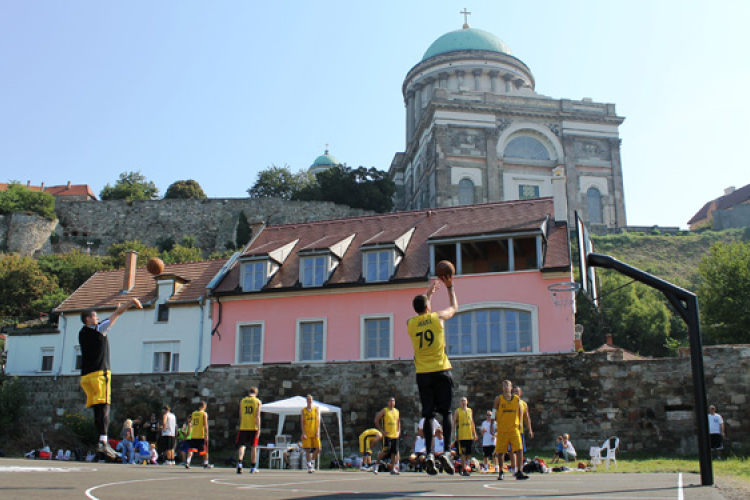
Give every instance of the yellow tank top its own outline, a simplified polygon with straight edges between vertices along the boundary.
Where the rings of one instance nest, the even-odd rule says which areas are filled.
[[[318,431],[318,408],[314,406],[310,410],[306,407],[302,409],[304,420],[304,433],[310,438],[315,437]]]
[[[370,428],[363,432],[361,436],[363,439],[380,434],[380,431],[375,428]]]
[[[205,439],[205,419],[207,418],[207,414],[203,411],[198,410],[193,412],[191,418],[192,426],[191,439]]]
[[[511,400],[507,401],[501,393],[499,400],[498,407],[496,413],[497,433],[512,432],[518,429],[519,421],[518,413],[519,403],[519,396],[513,395]]]
[[[400,414],[398,409],[390,410],[387,406],[384,410],[383,424],[384,432],[385,437],[392,438],[396,438],[398,431],[398,423]]]
[[[242,416],[240,424],[240,430],[245,431],[253,431],[258,430],[257,423],[257,418],[258,408],[260,404],[260,400],[256,397],[252,396],[248,396],[241,400]]]
[[[527,411],[527,404],[524,400],[519,400],[519,404],[521,408],[521,412],[520,425],[521,427],[520,430],[522,434],[524,431],[524,415]]]
[[[408,321],[408,332],[414,348],[414,360],[417,373],[428,373],[448,370],[452,368],[451,364],[445,351],[445,337],[442,323],[439,318],[438,314],[434,312],[412,317]]]
[[[456,411],[457,417],[457,424],[458,440],[472,440],[473,438],[472,427],[474,426],[472,409],[467,407],[466,411],[459,407]]]

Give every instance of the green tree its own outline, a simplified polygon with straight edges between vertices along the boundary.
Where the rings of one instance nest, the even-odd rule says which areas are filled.
[[[98,271],[112,268],[111,262],[107,259],[90,255],[80,250],[76,249],[66,253],[42,256],[37,261],[40,268],[46,275],[55,277],[60,288],[69,294],[76,290],[89,278]]]
[[[49,312],[49,301],[44,300],[46,296],[57,293],[59,289],[55,278],[46,276],[42,271],[35,260],[28,257],[23,257],[13,254],[0,254],[0,302],[0,316],[11,316],[32,317],[41,312]]]
[[[179,180],[169,186],[164,196],[164,199],[206,199],[207,197],[199,183],[194,180]]]
[[[109,183],[101,190],[100,197],[101,200],[125,200],[129,201],[138,200],[148,200],[158,198],[159,191],[153,182],[147,180],[145,176],[139,171],[135,172],[123,172],[113,187]]]
[[[244,212],[240,212],[238,219],[238,224],[236,230],[235,248],[241,248],[249,242],[251,238],[252,234],[252,229],[246,216]]]
[[[702,278],[698,291],[703,331],[707,337],[717,343],[750,343],[750,333],[747,328],[750,323],[750,244],[741,242],[727,244],[716,243],[711,249],[709,255],[704,257],[699,267],[699,272]]]
[[[391,180],[386,172],[371,168],[359,167],[355,169],[345,166],[336,166],[317,174],[315,183],[309,185],[295,192],[292,197],[293,200],[312,201],[328,201],[353,207],[382,213],[391,211],[393,207],[393,196],[396,190],[395,183]]]
[[[301,170],[296,173],[292,173],[291,168],[286,164],[282,167],[272,165],[261,171],[257,175],[257,179],[253,187],[247,190],[248,194],[252,198],[277,197],[289,200],[297,192],[314,182],[311,176],[307,171]]]
[[[9,377],[5,375],[0,375],[0,438],[7,440],[15,436],[20,425],[24,410],[26,406],[27,393],[21,381],[16,377]]]
[[[55,205],[55,197],[48,193],[37,191],[33,191],[16,181],[11,181],[6,191],[0,191],[0,214],[8,214],[14,212],[25,212],[34,213],[50,220],[56,220]]]
[[[161,253],[161,257],[165,264],[172,264],[190,262],[194,262],[203,260],[203,255],[201,250],[193,246],[185,246],[181,244],[175,244],[173,248],[170,251]]]
[[[108,265],[114,268],[123,268],[125,265],[125,254],[129,251],[134,251],[138,252],[137,263],[138,266],[145,266],[150,259],[154,257],[159,257],[159,250],[155,247],[148,246],[136,239],[137,240],[133,240],[111,245],[107,252],[109,259]]]

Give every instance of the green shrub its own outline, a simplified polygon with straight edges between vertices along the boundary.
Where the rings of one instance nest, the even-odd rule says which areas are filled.
[[[72,432],[82,441],[87,444],[94,445],[98,439],[98,437],[94,421],[92,417],[86,417],[76,412],[72,412],[64,411],[60,421],[64,427]]]
[[[13,434],[20,424],[24,412],[26,401],[26,394],[21,383],[17,377],[11,377],[0,375],[0,437],[9,437]]]

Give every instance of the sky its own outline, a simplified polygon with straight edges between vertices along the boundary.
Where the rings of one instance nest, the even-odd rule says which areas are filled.
[[[330,153],[344,164],[388,169],[395,153],[405,150],[405,111],[401,87],[406,75],[436,38],[463,25],[462,8],[470,10],[469,25],[495,34],[530,68],[536,79],[536,92],[552,97],[614,103],[618,114],[624,117],[620,137],[628,225],[684,226],[705,202],[722,195],[726,187],[750,184],[750,167],[743,145],[748,138],[750,50],[750,3],[744,0],[703,2],[695,0],[510,0],[467,1],[430,0],[392,1],[278,0],[274,2],[213,0],[3,0],[0,4],[0,182],[15,180],[36,185],[89,184],[96,194],[126,171],[140,171],[164,193],[172,181],[196,179],[209,197],[244,197],[260,171],[272,165],[307,169],[329,144]]]

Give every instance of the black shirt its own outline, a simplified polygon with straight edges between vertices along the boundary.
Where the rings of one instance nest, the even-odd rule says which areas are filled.
[[[110,370],[110,361],[108,337],[104,334],[110,326],[110,320],[107,319],[94,326],[84,326],[79,333],[79,343],[81,350],[81,375],[85,375],[97,371],[106,371]]]

